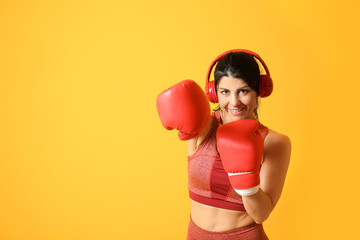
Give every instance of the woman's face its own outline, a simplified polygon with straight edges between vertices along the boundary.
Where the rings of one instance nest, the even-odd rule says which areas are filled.
[[[230,122],[242,119],[256,119],[254,111],[257,101],[257,95],[255,91],[251,89],[243,79],[239,78],[228,77],[224,76],[219,81],[217,92],[219,103],[221,110],[221,116],[224,124]]]

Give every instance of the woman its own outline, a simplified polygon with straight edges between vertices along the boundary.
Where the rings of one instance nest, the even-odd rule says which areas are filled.
[[[268,128],[259,122],[257,111],[260,96],[266,96],[270,94],[272,89],[272,84],[268,93],[261,93],[264,84],[260,75],[259,66],[254,57],[259,60],[267,71],[267,80],[271,80],[269,73],[265,64],[259,56],[249,50],[231,50],[219,56],[213,63],[209,70],[206,89],[210,101],[219,103],[218,108],[208,118],[207,107],[200,93],[193,91],[186,95],[172,92],[180,103],[186,102],[187,109],[183,110],[178,102],[169,108],[179,109],[186,120],[167,129],[175,128],[180,130],[179,137],[184,140],[188,140],[189,189],[191,208],[191,215],[187,239],[268,239],[263,229],[262,224],[269,216],[279,199],[282,191],[290,159],[291,145],[289,138],[282,134]],[[257,122],[257,132],[262,144],[258,151],[262,152],[257,160],[260,167],[254,171],[255,179],[259,179],[259,185],[243,190],[236,189],[233,181],[229,181],[231,178],[228,169],[224,169],[225,156],[232,156],[242,158],[242,152],[225,153],[218,149],[220,139],[224,136],[219,132],[222,126],[229,126],[229,123],[242,123],[244,118]],[[209,76],[214,63],[218,63],[215,69],[215,81],[209,82]],[[189,96],[198,96],[193,105],[189,104]],[[193,108],[197,114],[186,112],[189,108]],[[164,122],[159,109],[160,118],[166,128]],[[241,141],[233,140],[237,144]],[[174,116],[178,120],[180,116]]]

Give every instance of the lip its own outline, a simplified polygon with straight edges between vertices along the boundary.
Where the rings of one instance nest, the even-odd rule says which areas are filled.
[[[236,116],[237,115],[242,115],[245,109],[245,107],[244,107],[239,110],[241,111],[236,112],[232,111],[237,109],[229,109],[228,107],[228,112],[232,113],[231,114]]]

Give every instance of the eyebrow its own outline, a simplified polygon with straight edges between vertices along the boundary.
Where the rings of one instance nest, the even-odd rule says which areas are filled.
[[[247,88],[251,88],[247,85],[245,86],[244,86],[240,88],[239,88],[236,90]],[[229,89],[221,87],[219,89],[227,90]]]

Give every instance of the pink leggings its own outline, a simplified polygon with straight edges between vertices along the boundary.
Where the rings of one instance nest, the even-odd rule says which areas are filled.
[[[268,240],[268,238],[264,231],[262,224],[258,224],[254,223],[244,227],[239,228],[232,230],[221,232],[213,232],[205,230],[199,227],[193,222],[190,217],[190,223],[189,221],[187,240],[244,240]]]

